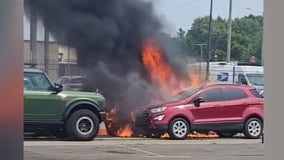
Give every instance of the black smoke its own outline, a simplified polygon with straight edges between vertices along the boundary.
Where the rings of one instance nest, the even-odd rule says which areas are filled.
[[[32,9],[37,12],[44,25],[58,42],[68,45],[76,49],[78,61],[80,66],[88,76],[93,88],[97,88],[102,91],[108,102],[108,107],[119,106],[119,115],[122,123],[129,121],[128,116],[130,109],[149,103],[155,96],[159,97],[155,87],[152,85],[147,72],[141,61],[141,53],[143,41],[148,38],[162,40],[161,36],[162,26],[159,20],[155,14],[151,2],[147,2],[142,0],[26,0],[25,4],[27,16]],[[179,56],[169,56],[169,62],[175,64],[174,67],[177,71],[181,70],[178,58],[171,59]]]

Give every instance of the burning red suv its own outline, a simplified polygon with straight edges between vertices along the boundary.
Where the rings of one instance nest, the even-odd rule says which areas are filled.
[[[163,103],[149,106],[146,107],[146,111],[141,112],[137,115],[136,122],[137,128],[142,126],[152,133],[159,136],[165,133],[168,133],[171,139],[185,139],[192,131],[205,132],[213,131],[224,136],[232,136],[237,133],[243,133],[247,138],[256,139],[261,137],[263,130],[264,108],[264,101],[262,97],[255,88],[241,85],[215,84],[201,87],[188,89],[170,98]]]

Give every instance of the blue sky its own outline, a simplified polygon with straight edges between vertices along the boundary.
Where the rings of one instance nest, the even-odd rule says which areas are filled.
[[[156,11],[161,18],[165,21],[166,19],[166,27],[167,31],[174,33],[177,29],[181,27],[186,30],[190,28],[195,18],[204,16],[209,14],[210,4],[210,0],[152,0],[154,3]],[[261,15],[263,12],[263,0],[233,0],[232,11],[232,17],[242,17],[250,14]],[[213,17],[221,16],[227,19],[229,15],[229,0],[213,0]],[[245,8],[252,8],[250,10]]]

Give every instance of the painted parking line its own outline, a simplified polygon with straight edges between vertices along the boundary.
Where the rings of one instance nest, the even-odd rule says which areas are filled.
[[[154,156],[158,157],[162,157],[165,155],[163,155],[149,151],[142,149],[134,147],[123,145],[118,145],[124,147],[125,148],[133,150],[144,153],[151,157]]]
[[[123,147],[125,148],[133,150],[147,154],[146,156],[142,156],[140,157],[151,158],[188,158],[192,156],[188,156],[174,155],[164,155],[156,153],[142,149],[134,147],[123,145],[118,145]]]

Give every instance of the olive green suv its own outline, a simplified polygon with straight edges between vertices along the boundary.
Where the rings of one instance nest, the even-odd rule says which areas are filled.
[[[100,123],[103,122],[106,116],[105,109],[105,98],[100,93],[92,92],[63,91],[62,86],[56,83],[52,84],[46,73],[39,69],[31,68],[25,68],[24,71],[24,128],[25,132],[41,133],[46,132],[50,133],[55,136],[61,138],[66,138],[74,140],[92,140],[97,136],[99,129]]]

